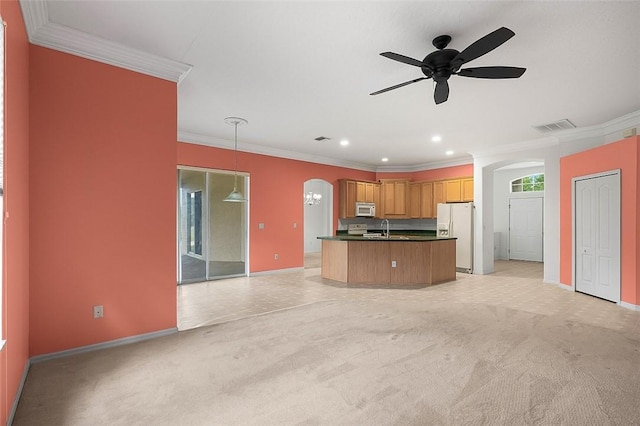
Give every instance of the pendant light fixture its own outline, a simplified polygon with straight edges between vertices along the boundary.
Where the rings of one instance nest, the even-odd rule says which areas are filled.
[[[237,161],[238,152],[237,145],[237,133],[238,125],[245,124],[249,122],[243,118],[235,117],[228,117],[224,119],[226,124],[234,126],[234,142],[235,140],[234,148],[235,154],[234,177],[234,184],[233,191],[222,201],[229,202],[245,202],[248,200],[237,189],[237,170],[238,172]]]

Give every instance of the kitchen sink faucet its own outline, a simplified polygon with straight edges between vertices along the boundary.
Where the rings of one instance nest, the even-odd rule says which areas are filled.
[[[381,224],[382,232],[382,236],[387,238],[388,240],[389,236],[389,220],[384,218]],[[385,223],[386,225],[386,234],[385,231]]]

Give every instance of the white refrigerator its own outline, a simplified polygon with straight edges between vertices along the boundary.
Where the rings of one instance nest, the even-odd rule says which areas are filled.
[[[467,203],[439,203],[437,206],[437,224],[436,230],[438,238],[448,238],[452,237],[456,238],[456,269],[463,272],[473,273],[473,230],[474,208],[473,203],[469,202]]]

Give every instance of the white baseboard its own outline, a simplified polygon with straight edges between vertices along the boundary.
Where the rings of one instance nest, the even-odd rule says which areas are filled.
[[[280,269],[274,270],[262,271],[250,273],[249,277],[250,276],[256,276],[265,275],[278,274],[285,273],[298,272],[304,270],[304,267],[296,267],[292,268]]]
[[[640,311],[640,307],[639,305],[635,305],[627,302],[620,301],[619,304],[621,307],[632,310],[636,311]]]
[[[12,425],[17,409],[22,392],[26,381],[27,377],[31,364],[31,360],[27,359],[19,385],[15,395],[13,403],[11,407],[7,421],[6,425]]]
[[[569,291],[574,291],[574,290],[573,286],[564,284],[562,283],[558,283],[557,286],[561,289]]]
[[[84,346],[67,350],[31,357],[30,362],[33,363],[37,363],[78,354],[134,343],[173,334],[178,332],[178,328],[171,328],[169,329],[163,330],[127,337],[105,342]]]

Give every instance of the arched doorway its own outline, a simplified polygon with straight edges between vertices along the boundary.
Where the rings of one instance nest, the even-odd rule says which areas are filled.
[[[303,192],[305,196],[311,194],[311,201],[304,204],[304,245],[305,267],[319,267],[320,263],[321,241],[316,238],[319,236],[333,235],[333,185],[325,180],[319,179],[310,179],[305,182]],[[313,202],[315,193],[317,202]],[[316,196],[320,196],[319,200]]]

